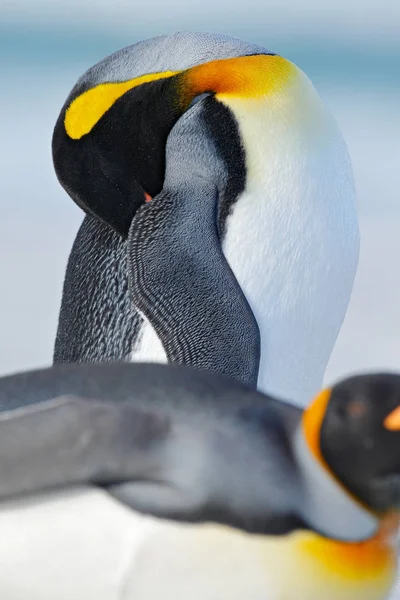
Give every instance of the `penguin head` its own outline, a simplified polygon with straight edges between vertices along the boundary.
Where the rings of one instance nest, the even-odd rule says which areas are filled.
[[[384,374],[359,375],[349,378],[336,385],[330,390],[323,391],[305,413],[303,423],[308,443],[314,454],[331,472],[351,494],[367,508],[379,514],[400,510],[400,375],[382,373]]]
[[[320,110],[320,101],[307,78],[293,63],[257,45],[222,35],[202,33],[178,33],[143,41],[122,49],[93,66],[79,79],[62,108],[54,130],[52,148],[55,171],[61,184],[76,203],[88,213],[107,224],[122,236],[127,236],[133,218],[146,202],[158,195],[163,188],[169,161],[166,153],[167,143],[177,123],[190,112],[204,113],[207,123],[207,139],[211,139],[216,152],[212,160],[223,165],[219,179],[215,183],[222,206],[226,195],[230,195],[221,211],[227,219],[231,205],[244,189],[248,178],[261,178],[265,169],[258,159],[251,159],[245,154],[239,120],[243,114],[251,114],[256,121],[250,133],[258,145],[263,138],[281,138],[285,131],[295,152],[297,146],[294,142],[300,134],[299,154],[303,152],[302,140],[320,131],[327,118],[323,110],[322,123],[316,116]],[[269,98],[274,123],[278,120],[278,130],[273,134],[268,130],[261,137],[259,126],[267,117],[259,108],[259,98]],[[179,139],[180,158],[184,157],[193,145],[201,152],[203,146],[197,143],[200,134],[197,120],[189,139]],[[275,165],[274,147],[268,147],[264,152],[271,155],[270,162]],[[330,133],[320,136],[327,144],[333,135],[329,128]],[[193,173],[183,172],[181,177],[194,181]],[[225,109],[221,117],[221,107]]]
[[[256,45],[222,35],[201,33],[177,33],[143,41],[122,49],[107,57],[91,68],[79,79],[65,102],[54,129],[52,147],[54,166],[58,179],[67,192],[82,209],[104,222],[121,235],[126,238],[132,220],[139,208],[162,191],[165,176],[167,139],[176,122],[199,101],[213,97],[218,90],[229,93],[238,89],[257,86],[257,78],[266,71],[272,72],[266,85],[273,85],[284,63],[288,72],[292,69],[289,63]],[[230,127],[224,123],[217,127],[216,137],[226,146],[240,145],[238,140],[229,138]],[[237,169],[245,170],[243,165],[237,164]]]

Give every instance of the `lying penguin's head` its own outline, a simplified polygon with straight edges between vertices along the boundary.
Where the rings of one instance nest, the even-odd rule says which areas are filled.
[[[373,374],[355,376],[342,381],[331,389],[323,391],[305,413],[303,423],[308,444],[313,453],[357,499],[366,507],[379,514],[400,510],[400,376],[392,374]]]

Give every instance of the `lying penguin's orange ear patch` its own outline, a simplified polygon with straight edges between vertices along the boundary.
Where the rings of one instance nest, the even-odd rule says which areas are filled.
[[[389,415],[387,415],[383,422],[385,428],[391,431],[400,431],[400,406],[399,406],[393,410]]]
[[[325,464],[323,459],[320,447],[320,436],[322,423],[324,419],[327,408],[331,395],[331,389],[328,388],[321,391],[320,393],[303,413],[303,429],[306,441],[311,451],[321,464]]]

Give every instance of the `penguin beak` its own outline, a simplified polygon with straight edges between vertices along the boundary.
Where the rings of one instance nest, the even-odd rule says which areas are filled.
[[[385,418],[383,423],[385,428],[391,431],[400,431],[400,406],[398,406],[388,415]]]

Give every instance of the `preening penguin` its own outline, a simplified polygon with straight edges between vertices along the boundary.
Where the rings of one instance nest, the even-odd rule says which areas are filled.
[[[88,600],[134,600],[163,598],[181,600],[203,598],[273,600],[284,597],[290,600],[384,600],[394,582],[396,567],[396,541],[400,510],[400,376],[388,374],[354,376],[321,393],[304,413],[296,407],[263,395],[225,377],[179,366],[112,364],[108,365],[66,365],[0,379],[0,498],[1,502],[0,591],[8,600]]]
[[[184,364],[222,373],[302,405],[321,387],[324,371],[348,305],[358,258],[358,232],[351,165],[339,130],[306,75],[291,62],[259,46],[221,35],[180,33],[134,44],[111,55],[87,71],[75,86],[62,109],[54,131],[53,154],[57,176],[69,195],[88,213],[76,238],[67,269],[54,356],[55,363],[125,360],[152,360]]]

